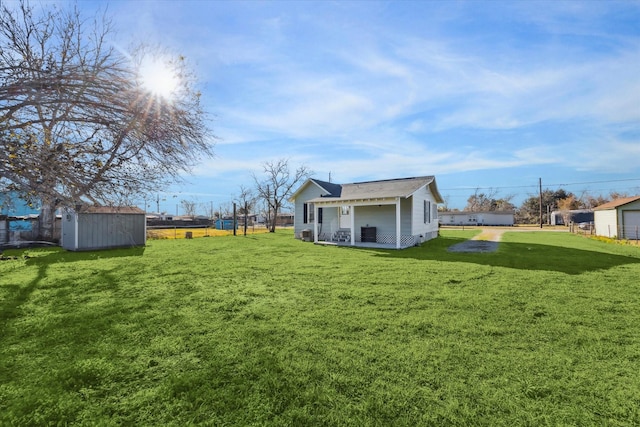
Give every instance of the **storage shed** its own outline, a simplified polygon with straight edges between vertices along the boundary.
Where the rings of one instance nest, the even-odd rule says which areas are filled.
[[[484,211],[480,212],[460,211],[446,211],[439,214],[440,220],[440,224],[444,226],[448,225],[453,226],[514,226],[514,211]]]
[[[122,206],[121,207],[91,206],[65,210],[62,215],[62,234],[61,245],[65,250],[78,251],[127,247],[144,246],[146,242],[146,223],[145,212],[139,208]]]
[[[634,197],[621,198],[594,208],[594,214],[595,234],[601,236],[613,238],[639,240],[640,236],[640,196],[632,196]]]

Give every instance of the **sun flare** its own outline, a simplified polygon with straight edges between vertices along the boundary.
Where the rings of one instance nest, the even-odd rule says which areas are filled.
[[[170,100],[178,89],[180,81],[178,74],[169,61],[163,58],[157,58],[145,57],[140,65],[139,74],[143,87],[155,96]]]

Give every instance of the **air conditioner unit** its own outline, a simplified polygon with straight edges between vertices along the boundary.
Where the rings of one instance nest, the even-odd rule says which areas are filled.
[[[307,242],[311,242],[312,240],[312,230],[308,229],[304,229],[306,230],[302,230],[302,240]]]

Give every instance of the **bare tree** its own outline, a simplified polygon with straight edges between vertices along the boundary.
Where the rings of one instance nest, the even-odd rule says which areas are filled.
[[[189,200],[181,200],[181,205],[185,216],[191,217],[193,219],[195,218],[197,209],[197,204],[195,201]]]
[[[468,198],[467,203],[465,210],[471,212],[490,211],[495,197],[498,191],[490,188],[489,188],[486,193],[481,193],[480,188],[476,188],[473,195]]]
[[[255,197],[252,190],[248,188],[241,184],[240,189],[240,193],[238,199],[240,206],[240,211],[244,216],[244,220],[243,233],[246,237],[247,232],[248,220],[248,216],[251,209],[253,209],[255,202]]]
[[[134,198],[136,194],[154,191],[171,181],[175,181],[201,158],[212,154],[198,92],[194,87],[194,79],[182,57],[161,60],[162,65],[173,71],[176,86],[170,97],[153,93],[142,78],[140,67],[142,60],[160,52],[141,47],[125,54],[109,46],[108,38],[113,31],[109,17],[99,15],[93,20],[85,20],[76,8],[62,9],[52,6],[37,13],[24,0],[9,7],[5,1],[0,8],[0,185],[20,193],[25,200],[39,199],[42,206],[40,221],[41,238],[52,240],[55,208],[63,205],[72,206],[79,203],[114,204]]]
[[[466,207],[465,208],[466,211],[477,212],[504,211],[515,210],[515,206],[511,202],[511,201],[515,195],[510,195],[500,198],[496,198],[498,191],[495,189],[489,188],[486,193],[480,193],[479,188],[475,190],[473,195],[468,198]]]
[[[556,200],[556,204],[558,209],[561,213],[563,219],[563,223],[568,226],[570,221],[571,215],[571,210],[575,210],[581,208],[581,204],[574,194],[570,193],[566,198]]]
[[[274,162],[268,161],[263,163],[263,171],[264,175],[263,179],[259,179],[254,173],[253,177],[256,185],[257,196],[265,202],[266,207],[269,231],[275,233],[277,215],[287,198],[291,195],[294,188],[311,175],[311,171],[304,165],[299,167],[292,173],[288,163],[288,159],[280,159]]]

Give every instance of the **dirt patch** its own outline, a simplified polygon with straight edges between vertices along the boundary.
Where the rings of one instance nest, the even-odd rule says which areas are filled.
[[[449,247],[446,251],[460,253],[482,253],[495,252],[498,248],[498,246],[503,234],[506,230],[502,229],[483,229],[481,233],[469,240]]]

